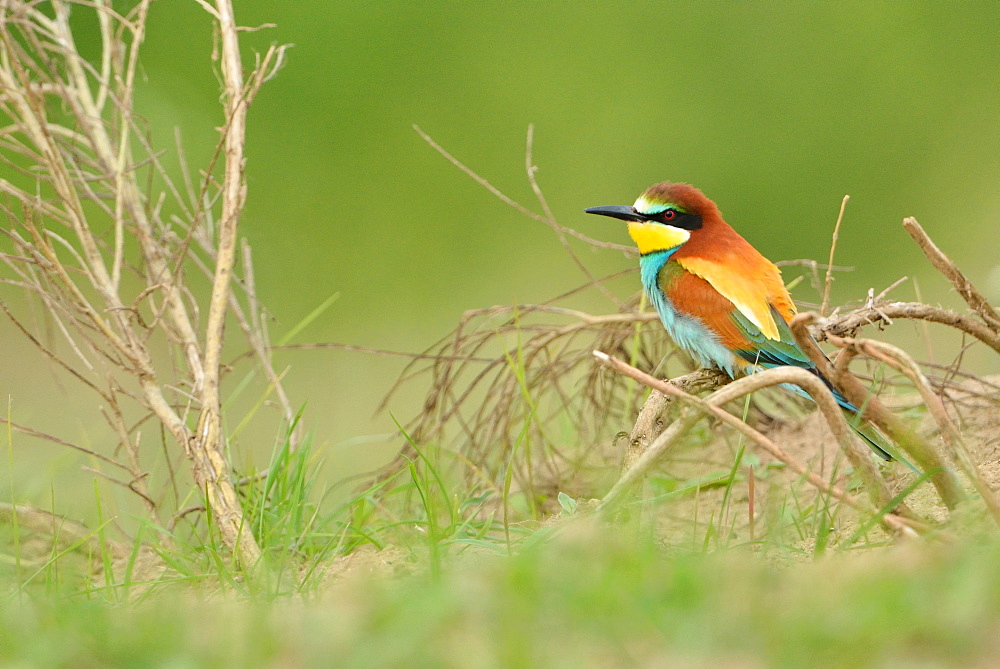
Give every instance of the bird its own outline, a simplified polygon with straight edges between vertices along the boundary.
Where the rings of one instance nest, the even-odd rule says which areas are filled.
[[[789,325],[797,310],[777,268],[725,221],[716,204],[698,189],[686,183],[660,182],[645,190],[632,205],[594,206],[583,211],[626,221],[629,235],[639,249],[641,285],[670,337],[702,367],[717,367],[733,378],[781,365],[805,368],[825,382],[857,433],[879,457],[889,462],[895,451],[883,434],[860,418],[860,411],[826,379],[794,340]],[[797,385],[791,390],[808,397]]]

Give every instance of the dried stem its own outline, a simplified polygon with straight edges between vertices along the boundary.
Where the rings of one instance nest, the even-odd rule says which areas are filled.
[[[255,566],[260,558],[260,549],[250,531],[244,528],[242,509],[229,476],[229,466],[224,453],[220,389],[221,357],[225,334],[225,323],[229,308],[230,287],[236,260],[238,222],[246,198],[245,163],[244,153],[247,107],[237,29],[230,0],[216,0],[215,7],[221,38],[225,106],[227,122],[224,129],[225,173],[222,189],[222,211],[218,234],[215,270],[206,328],[202,411],[191,444],[191,455],[196,481],[205,491],[224,541],[235,550],[240,562],[247,567]]]
[[[841,225],[845,211],[847,203],[850,199],[850,195],[845,195],[842,201],[832,236],[828,263],[825,278],[824,288],[820,312],[824,315],[827,313],[832,285],[833,279],[833,263]]]

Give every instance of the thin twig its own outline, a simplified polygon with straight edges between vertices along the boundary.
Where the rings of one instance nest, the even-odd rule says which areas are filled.
[[[414,129],[422,138],[426,142],[446,159],[496,197],[522,214],[527,217],[550,226],[558,232],[572,236],[598,248],[605,248],[620,251],[629,255],[635,255],[636,251],[633,247],[615,244],[593,239],[573,229],[560,225],[554,221],[529,209],[506,195],[484,178],[456,158],[435,141],[418,126],[414,125]]]
[[[75,450],[84,454],[95,458],[125,471],[131,471],[128,466],[107,456],[87,448],[60,438],[14,422],[0,416],[0,423],[7,425],[16,432],[29,436],[34,437]]]
[[[829,257],[825,279],[824,289],[820,312],[823,316],[826,314],[829,303],[829,299],[833,280],[833,261],[838,240],[841,223],[844,215],[847,203],[850,199],[850,195],[845,195],[842,201],[832,236]]]
[[[525,167],[528,180],[534,194],[542,209],[545,222],[555,231],[560,243],[565,251],[592,285],[605,295],[612,303],[620,307],[624,306],[621,300],[605,287],[581,260],[568,243],[567,234],[573,234],[574,230],[561,225],[557,222],[548,204],[547,199],[537,182],[536,174],[538,169],[533,160],[533,148],[534,124],[529,124],[527,133],[525,157]]]

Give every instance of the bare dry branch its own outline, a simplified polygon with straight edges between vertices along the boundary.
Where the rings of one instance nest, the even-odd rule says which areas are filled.
[[[934,243],[926,233],[915,218],[909,217],[903,220],[903,226],[918,245],[935,268],[939,270],[953,286],[973,311],[979,315],[995,333],[1000,333],[1000,319],[995,310],[958,268]]]
[[[241,563],[249,569],[260,561],[260,549],[250,531],[243,527],[243,511],[229,476],[229,466],[224,453],[220,388],[221,358],[232,278],[236,259],[238,221],[245,202],[246,192],[244,151],[247,107],[237,28],[230,0],[216,0],[215,5],[222,45],[222,70],[225,92],[226,123],[224,128],[225,144],[225,176],[222,191],[222,211],[218,235],[215,270],[206,328],[202,409],[197,428],[191,442],[195,477],[198,483],[205,491],[223,537],[227,544],[233,547]]]
[[[973,319],[951,311],[921,303],[909,302],[892,302],[876,304],[851,311],[832,319],[817,333],[819,340],[823,338],[823,330],[838,335],[850,334],[864,325],[884,322],[888,319],[914,319],[937,323],[953,327],[974,337],[1000,354],[1000,334]]]
[[[622,467],[623,471],[631,469],[653,441],[663,430],[663,416],[669,405],[671,398],[658,390],[652,389],[641,409],[629,436],[629,441]],[[730,377],[719,370],[701,369],[666,382],[691,395],[714,390],[731,381]]]

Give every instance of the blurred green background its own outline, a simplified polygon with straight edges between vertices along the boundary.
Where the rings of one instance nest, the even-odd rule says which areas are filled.
[[[870,286],[877,292],[902,275],[918,277],[924,300],[961,307],[899,226],[911,214],[993,299],[1000,299],[1000,39],[1000,2],[618,2],[614,3],[270,1],[237,2],[238,22],[275,27],[242,34],[246,45],[262,52],[270,42],[293,44],[282,72],[261,90],[249,117],[249,198],[241,230],[253,246],[259,292],[275,318],[271,331],[275,341],[333,293],[340,296],[329,311],[296,338],[301,342],[338,342],[418,352],[452,328],[465,310],[499,304],[542,302],[584,281],[550,230],[499,202],[428,147],[411,128],[414,123],[510,196],[536,209],[523,169],[526,127],[533,122],[539,180],[559,221],[596,238],[627,244],[624,227],[581,213],[585,206],[630,203],[644,187],[664,179],[693,182],[718,203],[728,221],[771,259],[825,258],[841,197],[851,195],[836,263],[856,267],[835,283],[834,304],[862,297]],[[181,128],[191,165],[205,165],[214,148],[221,117],[210,20],[196,3],[171,0],[152,4],[138,107],[150,124],[154,144],[170,153],[175,126]],[[388,449],[354,439],[391,430],[389,416],[371,418],[374,407],[403,366],[400,360],[339,351],[281,353],[293,402],[306,405],[306,422],[335,466],[326,470],[335,477],[375,463]],[[72,384],[58,390],[67,418],[50,415],[53,380],[19,339],[1,374],[20,421],[86,443],[100,420]],[[576,246],[595,274],[609,274],[635,263],[621,254]],[[420,407],[411,393],[389,407],[401,421]],[[914,287],[906,283],[892,295],[913,300]],[[636,281],[614,284],[623,296],[639,288]],[[61,453],[51,467],[70,466],[75,456]],[[995,357],[984,357],[983,373],[999,371]],[[900,323],[891,336],[917,330]],[[796,295],[816,299],[805,285]],[[274,435],[258,435],[269,448]]]

